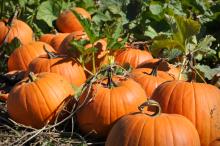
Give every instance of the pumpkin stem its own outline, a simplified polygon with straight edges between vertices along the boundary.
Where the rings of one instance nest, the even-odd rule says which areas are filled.
[[[112,68],[110,67],[112,66],[108,67],[107,72],[108,82],[107,83],[107,87],[110,89],[114,87],[117,87],[116,83],[114,82],[112,78],[113,72]]]
[[[140,111],[140,112],[144,113],[144,109],[146,107],[155,107],[156,109],[154,113],[152,114],[145,113],[147,115],[153,117],[159,116],[161,113],[161,108],[158,102],[154,100],[148,99],[148,100],[139,106],[138,108]]]
[[[53,52],[48,51],[45,45],[43,47],[48,56],[49,60],[50,59],[58,58],[60,56],[58,55],[57,55]]]
[[[191,52],[189,52],[186,56],[188,60],[187,65],[187,70],[191,70],[189,71],[188,80],[190,82],[192,82],[196,80],[196,71],[194,67],[196,63],[194,57],[193,53]]]
[[[33,82],[37,80],[37,78],[33,72],[30,72],[28,75],[30,83],[31,82]]]
[[[156,64],[152,69],[151,73],[147,74],[149,73],[144,72],[144,74],[152,75],[153,76],[157,76],[157,71],[159,67],[159,66],[161,63],[162,62],[165,60],[162,58],[160,59],[159,60]]]
[[[8,20],[7,25],[11,27],[13,24],[14,19],[16,19],[18,15],[19,11],[18,12],[18,7],[17,5],[14,13]]]

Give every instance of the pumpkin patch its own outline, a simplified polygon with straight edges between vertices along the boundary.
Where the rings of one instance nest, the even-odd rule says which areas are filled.
[[[219,27],[220,21],[220,1],[212,0],[204,1],[140,0],[31,0],[3,0],[0,4],[0,145],[19,145],[60,146],[64,145],[83,146],[220,146],[220,39],[220,31]]]

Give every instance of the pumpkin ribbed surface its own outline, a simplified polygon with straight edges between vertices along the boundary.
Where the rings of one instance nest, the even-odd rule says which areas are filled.
[[[214,140],[220,136],[220,98],[220,90],[214,86],[202,83],[196,83],[190,82],[192,83],[181,81],[169,81],[171,82],[166,82],[160,85],[153,93],[152,98],[160,103],[163,112],[168,113],[174,113],[183,115],[192,121],[192,122],[196,127],[200,136],[201,146],[207,146]]]
[[[194,126],[189,120],[184,117],[180,115],[170,114],[162,114],[157,117],[150,117],[141,113],[133,113],[135,114],[126,115],[115,124],[111,130],[107,139],[105,146],[200,146],[199,136]]]
[[[22,124],[36,128],[40,128],[44,126],[48,122],[54,119],[57,114],[62,108],[65,100],[72,95],[74,92],[70,84],[61,76],[54,73],[43,73],[36,75],[36,81],[30,81],[26,78],[15,86],[10,92],[7,102],[8,112],[11,118],[15,121]]]
[[[0,31],[1,29],[0,38],[0,44],[1,46],[7,34],[9,29],[10,29],[9,34],[8,34],[6,42],[9,43],[16,37],[21,41],[21,44],[26,44],[32,41],[33,41],[33,32],[31,28],[24,22],[20,20],[16,19],[14,19],[11,25],[11,27],[6,23],[8,23],[8,19],[4,19],[0,21]]]

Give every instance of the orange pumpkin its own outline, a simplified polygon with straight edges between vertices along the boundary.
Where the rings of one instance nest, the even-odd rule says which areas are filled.
[[[128,63],[132,66],[131,67],[135,68],[139,65],[145,61],[153,58],[150,52],[143,50],[136,49],[134,48],[128,47],[124,50],[121,50],[116,53],[115,62],[118,63],[118,64],[123,66],[124,64]]]
[[[137,69],[132,70],[131,75],[132,78],[137,82],[144,88],[146,93],[148,97],[152,97],[151,96],[153,92],[158,86],[164,82],[175,79],[167,73],[162,71],[157,71],[153,69],[154,70],[147,68],[139,68]]]
[[[171,113],[180,114],[188,118],[195,126],[198,131],[200,138],[201,142],[201,146],[207,146],[213,141],[220,137],[220,99],[220,90],[216,87],[212,85],[202,83],[188,82],[174,80],[172,81],[166,82],[157,87],[152,96],[152,98],[160,103],[163,112],[167,113]]]
[[[0,38],[0,45],[2,45],[4,41],[8,43],[9,43],[16,37],[20,40],[21,44],[26,44],[32,41],[33,41],[33,32],[31,28],[24,22],[20,20],[16,19],[13,19],[12,22],[9,22],[8,19],[4,19],[0,21],[0,31],[1,29]],[[11,24],[9,26],[9,23],[13,23]]]
[[[59,31],[65,33],[70,33],[76,31],[82,31],[84,30],[82,26],[75,15],[69,10],[65,10],[65,11],[61,13],[58,17],[56,21],[56,25]],[[90,20],[91,20],[91,16],[86,10],[82,8],[76,7],[74,10],[79,14],[85,18],[89,19]]]
[[[69,34],[70,33],[59,33],[57,34],[51,39],[50,44],[54,49],[58,51],[59,48],[62,42]]]
[[[60,111],[63,107],[64,103],[69,97],[73,95],[74,92],[70,84],[61,76],[54,73],[41,73],[37,75],[31,75],[20,82],[10,91],[9,96],[7,102],[8,112],[10,117],[15,121],[22,124],[36,128],[40,128],[49,123],[52,123],[55,118]]]
[[[44,49],[45,47],[48,51],[55,52],[55,50],[49,45],[43,42],[39,42],[35,41],[37,42],[32,42],[15,49],[10,56],[8,62],[8,69],[9,71],[16,70],[27,70],[30,62],[37,57],[41,55],[46,54],[46,51]]]
[[[163,71],[169,73],[169,74],[174,76],[176,80],[177,79],[179,78],[180,71],[180,68],[177,68],[173,65],[168,63],[168,62],[164,60],[159,64],[158,69],[159,71]],[[151,68],[155,67],[158,62],[161,59],[152,59],[145,61],[136,67],[139,68]]]
[[[87,39],[87,40],[89,39],[85,32],[81,31],[75,31],[77,32],[73,32],[64,38],[64,39],[60,45],[61,46],[57,49],[57,53],[58,52],[62,54],[65,54],[75,57],[79,55],[79,52],[75,51],[74,53],[71,49],[72,47],[69,43],[73,40]]]
[[[144,91],[141,86],[132,79],[128,78],[113,76],[112,80],[115,82],[116,86],[112,87],[108,87],[109,83],[106,79],[99,80],[92,85],[90,92],[88,92],[89,89],[85,91],[83,95],[80,98],[78,105],[79,107],[84,101],[89,102],[83,106],[77,113],[77,121],[80,129],[82,133],[87,134],[92,131],[91,136],[98,138],[105,138],[108,134],[109,131],[115,122],[121,117],[126,114],[137,111],[137,106],[141,104],[147,98]],[[88,94],[88,99],[85,99],[87,94]]]
[[[51,54],[49,51],[48,55],[43,55],[34,59],[29,65],[29,71],[36,73],[44,72],[48,72],[57,73],[61,75],[66,78],[66,80],[75,85],[78,86],[82,85],[86,80],[85,72],[84,71],[81,65],[74,59],[66,56],[53,53]]]
[[[136,113],[130,114],[123,117],[114,125],[109,134],[106,142],[104,146],[200,146],[200,142],[198,133],[195,128],[193,124],[186,118],[180,115],[174,114],[163,114],[155,116],[150,116],[142,112],[138,112]]]
[[[44,34],[40,36],[39,41],[44,42],[48,44],[50,44],[51,40],[57,35],[55,34]]]

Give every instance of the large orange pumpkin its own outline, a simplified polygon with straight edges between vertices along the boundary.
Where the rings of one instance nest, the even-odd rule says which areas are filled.
[[[177,68],[173,65],[168,63],[168,62],[164,60],[159,64],[158,69],[159,71],[163,71],[169,73],[169,74],[174,76],[176,80],[177,78],[178,80],[180,73],[180,68]],[[152,59],[145,61],[136,67],[139,68],[154,68],[157,64],[160,59],[154,58],[156,59]]]
[[[192,121],[192,122],[196,127],[198,131],[200,138],[201,142],[201,146],[208,146],[211,142],[220,137],[220,90],[216,87],[212,85],[202,83],[188,82],[174,80],[174,81],[165,82],[158,87],[153,93],[152,98],[160,103],[163,112],[168,113],[174,113],[183,115]]]
[[[162,71],[157,71],[153,69],[154,70],[147,68],[140,68],[132,70],[131,75],[132,78],[140,84],[144,88],[146,93],[148,97],[151,97],[152,94],[155,89],[161,84],[166,81],[173,80],[174,78],[167,73]]]
[[[69,10],[65,10],[65,11],[61,13],[58,17],[56,21],[56,25],[60,32],[66,33],[70,33],[76,31],[82,31],[84,30],[82,26],[76,16]],[[74,10],[79,14],[83,16],[84,18],[91,19],[91,15],[84,9],[82,8],[76,7]]]
[[[67,79],[67,81],[68,81],[76,86],[79,86],[83,84],[86,80],[85,72],[84,71],[82,67],[75,59],[65,56],[53,53],[49,52],[51,53],[47,55],[43,55],[34,59],[29,65],[29,71],[31,71],[35,73],[46,72],[50,72],[57,73],[61,75]]]
[[[73,95],[74,92],[70,84],[61,76],[57,74],[53,73],[41,73],[37,75],[32,75],[28,78],[26,78],[20,82],[10,91],[9,96],[7,102],[8,112],[11,118],[15,121],[23,124],[27,126],[31,126],[35,128],[42,128],[45,124],[52,123],[55,118],[60,111],[63,107],[64,103],[69,97]]]
[[[32,41],[33,41],[33,32],[31,28],[24,22],[20,20],[16,19],[14,19],[12,20],[12,24],[9,25],[8,19],[4,19],[0,21],[0,31],[1,29],[0,36],[0,44],[1,46],[4,41],[8,43],[10,43],[16,36],[21,42],[21,44],[26,44]],[[6,37],[6,41],[5,39]]]
[[[158,116],[153,116],[151,117],[141,112],[130,114],[123,117],[114,125],[110,132],[106,141],[105,146],[200,146],[200,142],[198,133],[193,125],[188,119],[183,116],[175,114],[162,114]]]
[[[8,69],[9,71],[16,70],[27,70],[30,62],[37,57],[41,55],[46,54],[45,47],[48,51],[55,52],[55,50],[49,45],[43,42],[39,42],[35,41],[37,42],[32,42],[15,49],[10,56],[8,62]]]
[[[77,114],[77,121],[80,129],[82,133],[87,134],[92,131],[91,136],[98,138],[106,138],[109,131],[115,122],[121,117],[126,114],[137,111],[137,106],[147,99],[145,92],[139,84],[132,79],[114,76],[112,79],[116,83],[116,87],[109,88],[106,79],[100,80],[93,84],[89,93],[87,89],[80,98],[79,103],[79,107],[86,99],[87,104],[82,107]],[[88,93],[88,99],[85,98]]]
[[[153,58],[150,52],[143,50],[133,48],[129,47],[128,46],[125,50],[121,50],[116,53],[115,62],[118,63],[118,64],[123,66],[124,64],[128,63],[132,66],[130,67],[136,68],[137,66],[145,61]]]

